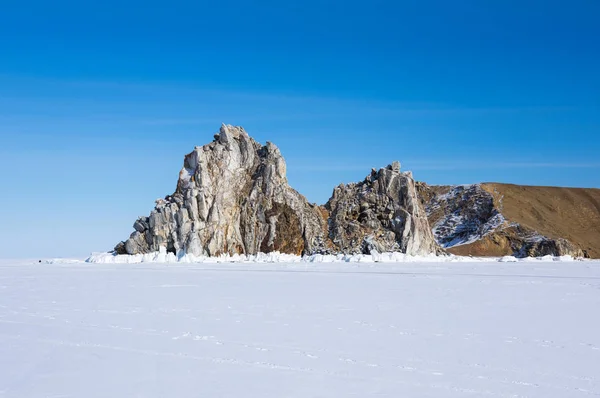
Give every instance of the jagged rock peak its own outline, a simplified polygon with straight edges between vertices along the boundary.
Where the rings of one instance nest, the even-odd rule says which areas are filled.
[[[166,250],[179,255],[189,253],[196,255],[247,254],[276,251],[293,254],[379,252],[399,251],[413,255],[419,255],[443,252],[436,243],[428,223],[425,211],[416,194],[415,185],[411,172],[401,172],[401,166],[397,161],[379,170],[374,170],[361,182],[337,187],[328,203],[323,207],[309,204],[305,198],[289,186],[286,176],[286,163],[278,147],[269,141],[264,146],[251,138],[242,127],[223,124],[211,143],[197,147],[185,157],[174,193],[156,201],[155,207],[148,217],[140,217],[133,225],[134,231],[129,238],[115,247],[117,253],[136,254]]]
[[[176,191],[163,199],[157,200],[155,208],[148,217],[142,217],[134,223],[134,231],[128,240],[117,245],[115,252],[133,254],[158,251],[161,247],[178,254],[191,253],[195,255],[248,254],[275,251],[298,254],[320,252],[324,246],[326,225],[319,209],[309,204],[305,198],[290,187],[287,182],[285,161],[277,147],[270,142],[263,146],[250,137],[242,127],[223,124],[211,143],[195,149],[184,157],[184,164],[179,174]]]
[[[335,188],[332,197],[325,206],[330,213],[329,224],[329,238],[340,251],[347,253],[360,253],[400,251],[412,255],[424,255],[443,252],[434,239],[425,211],[418,197],[412,172],[400,172],[400,163],[396,161],[387,167],[372,171],[361,183],[342,184]]]
[[[239,139],[240,136],[246,138],[246,139],[250,138],[246,131],[241,126],[237,126],[229,125],[222,123],[219,133],[215,135],[215,141],[219,141],[220,143],[225,144],[231,143],[231,139]]]

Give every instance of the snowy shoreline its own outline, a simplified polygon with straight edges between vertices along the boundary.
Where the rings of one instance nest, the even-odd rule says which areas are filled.
[[[86,263],[105,264],[123,264],[156,263],[166,264],[171,263],[193,264],[198,263],[409,263],[426,262],[430,263],[443,262],[551,262],[559,261],[568,262],[580,260],[569,256],[556,257],[552,256],[517,258],[512,256],[498,257],[470,257],[449,255],[445,256],[412,256],[396,252],[391,253],[357,254],[349,254],[327,255],[317,254],[306,256],[300,256],[276,252],[268,253],[259,253],[255,255],[223,255],[215,257],[197,256],[186,254],[178,256],[162,250],[158,252],[134,255],[116,255],[112,253],[92,253],[85,261]],[[54,262],[61,262],[57,258]]]

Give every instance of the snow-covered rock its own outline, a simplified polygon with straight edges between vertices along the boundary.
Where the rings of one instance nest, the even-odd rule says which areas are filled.
[[[426,206],[427,215],[433,215],[440,213],[432,227],[434,235],[439,244],[446,248],[474,242],[492,232],[506,221],[494,203],[493,196],[483,190],[479,184],[463,185],[452,187],[448,192],[433,196]]]

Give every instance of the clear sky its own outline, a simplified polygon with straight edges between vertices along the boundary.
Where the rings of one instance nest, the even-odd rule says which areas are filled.
[[[381,167],[397,159],[419,179],[434,184],[456,184],[491,181],[541,185],[600,187],[600,0],[554,0],[276,1],[63,1],[4,1],[0,15],[0,256],[9,257],[84,256],[90,252],[108,250],[130,234],[135,217],[149,214],[155,199],[173,192],[185,152],[210,141],[222,122],[241,125],[260,142],[276,142],[287,159],[290,184],[314,202],[325,203],[336,184],[364,179],[372,167]]]

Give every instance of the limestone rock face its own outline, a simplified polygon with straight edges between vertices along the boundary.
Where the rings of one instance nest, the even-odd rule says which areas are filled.
[[[190,253],[195,255],[246,254],[276,251],[297,254],[310,254],[322,251],[325,244],[326,223],[319,208],[308,203],[306,199],[288,185],[286,174],[286,164],[277,146],[271,143],[262,146],[250,137],[243,128],[224,124],[210,144],[195,149],[185,157],[183,167],[180,172],[176,191],[164,199],[159,199],[149,217],[141,217],[134,224],[134,231],[128,240],[117,245],[114,252],[132,254],[157,251],[162,247],[173,253]]]
[[[337,186],[325,207],[329,212],[329,237],[337,250],[346,253],[370,253],[375,250],[379,252],[402,252],[412,255],[424,255],[443,252],[435,240],[428,222],[427,216],[416,190],[415,184],[411,172],[400,172],[400,162],[395,162],[388,167],[378,170],[373,169],[363,182]]]

